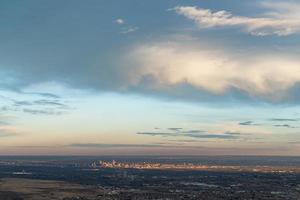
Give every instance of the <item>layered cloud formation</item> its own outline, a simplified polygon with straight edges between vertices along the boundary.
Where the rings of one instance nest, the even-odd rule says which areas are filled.
[[[249,17],[234,15],[230,12],[224,10],[218,11],[213,11],[209,9],[200,8],[193,6],[180,6],[173,8],[177,13],[184,16],[189,19],[194,21],[200,28],[223,27],[230,27],[237,26],[242,27],[245,31],[257,36],[275,35],[284,36],[292,34],[300,31],[300,14],[299,16],[300,7],[298,4],[279,2],[263,2],[262,6],[270,10],[270,12],[264,13],[262,17]]]
[[[142,45],[136,48],[130,56],[135,62],[134,67],[129,69],[130,79],[132,84],[139,84],[146,79],[151,79],[149,86],[157,89],[161,88],[170,87],[181,84],[189,84],[198,89],[207,91],[214,94],[220,95],[225,93],[231,89],[235,89],[247,93],[252,96],[266,96],[271,99],[283,99],[290,89],[300,82],[300,59],[295,57],[282,55],[273,55],[266,53],[260,56],[258,53],[252,54],[242,55],[219,48],[216,51],[215,48],[199,44],[195,45],[187,44],[183,44],[179,42],[157,42]]]
[[[202,95],[214,100],[226,102],[225,96],[233,92],[239,101],[245,97],[266,97],[270,100],[282,100],[289,99],[293,95],[298,96],[292,100],[298,103],[300,74],[299,70],[300,60],[297,56],[299,43],[298,33],[300,26],[299,3],[292,1],[263,1],[263,3],[251,2],[249,12],[239,8],[245,6],[245,3],[224,3],[209,7],[203,3],[197,3],[193,6],[178,6],[174,8],[176,4],[153,7],[151,11],[159,10],[161,18],[149,17],[154,12],[148,11],[140,16],[140,20],[135,21],[136,17],[129,16],[124,13],[117,13],[103,17],[95,5],[87,5],[85,16],[81,17],[82,3],[77,4],[67,12],[77,13],[69,16],[64,10],[53,10],[57,14],[49,15],[45,11],[40,12],[39,7],[21,4],[17,7],[25,7],[31,12],[14,14],[13,9],[8,11],[3,17],[3,21],[12,21],[0,33],[1,46],[0,87],[11,90],[22,90],[23,87],[50,82],[57,82],[75,88],[126,93],[138,93],[143,95],[164,96],[175,98],[195,99]],[[222,30],[222,35],[215,35],[217,31],[198,32],[191,29],[194,26],[185,20],[179,21],[183,16],[194,21],[200,28],[227,27],[234,27],[252,34],[247,34],[231,29]],[[44,24],[31,20],[32,13],[46,20]],[[253,37],[252,35],[283,35],[287,37],[266,37],[264,41],[259,37]],[[186,37],[180,40],[172,37],[179,35]],[[195,37],[197,41],[190,42],[187,37]],[[61,20],[54,16],[63,16]],[[185,85],[191,90],[187,92]],[[230,44],[237,41],[238,45]],[[171,12],[166,10],[173,7]],[[205,40],[205,44],[200,41]]]

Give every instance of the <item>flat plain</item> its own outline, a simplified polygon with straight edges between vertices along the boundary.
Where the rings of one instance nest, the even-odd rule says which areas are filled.
[[[77,199],[96,199],[97,195],[101,194],[101,189],[92,186],[88,186],[65,182],[61,181],[43,180],[28,179],[18,178],[3,178],[0,182],[0,199],[3,200],[47,200],[54,199],[58,200]]]

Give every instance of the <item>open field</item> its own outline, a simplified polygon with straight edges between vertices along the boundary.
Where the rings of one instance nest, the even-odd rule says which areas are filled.
[[[46,200],[55,199],[59,200],[78,199],[96,199],[97,195],[101,194],[101,190],[91,186],[85,186],[77,184],[69,183],[61,181],[39,180],[30,179],[12,178],[5,178],[0,180],[0,199],[3,200]]]

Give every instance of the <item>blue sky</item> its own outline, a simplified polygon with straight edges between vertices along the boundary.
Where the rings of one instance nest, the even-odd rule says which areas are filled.
[[[218,1],[100,1],[93,0],[83,1],[37,1],[10,1],[0,3],[0,106],[0,145],[2,154],[97,154],[196,154],[299,155],[300,141],[300,83],[300,61],[299,57],[300,33],[300,2],[291,0],[241,1],[234,0]]]

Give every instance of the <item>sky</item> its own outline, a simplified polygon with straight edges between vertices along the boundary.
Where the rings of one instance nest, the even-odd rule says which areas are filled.
[[[49,1],[31,0],[22,1],[14,0],[2,0],[0,6],[0,155],[267,155],[300,156],[300,0],[255,0],[251,1],[229,0],[222,1],[188,0],[145,1],[133,0],[120,1],[76,0],[53,0]]]

